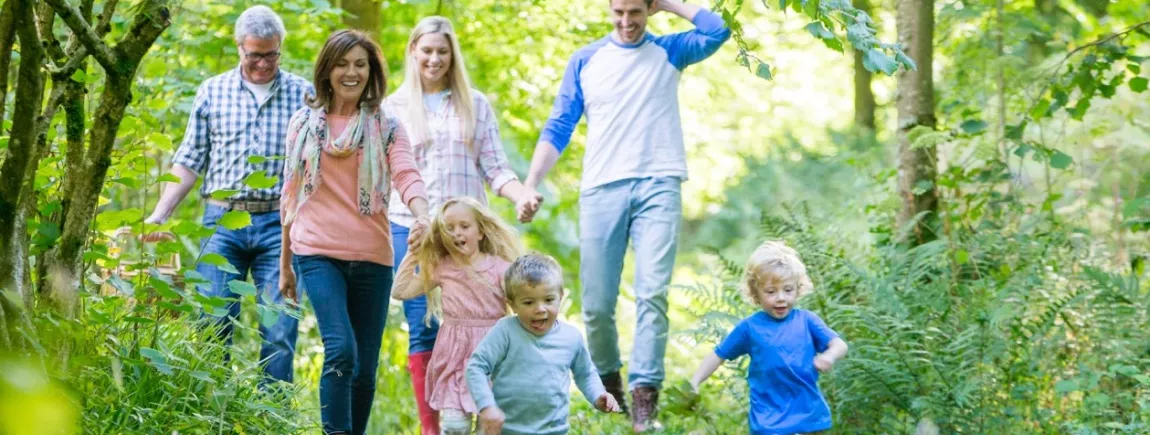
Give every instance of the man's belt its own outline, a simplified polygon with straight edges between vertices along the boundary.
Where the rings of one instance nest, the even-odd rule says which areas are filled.
[[[239,210],[246,211],[250,213],[260,213],[278,211],[280,204],[280,200],[262,201],[229,201],[212,199],[208,199],[207,203],[225,208],[229,210]]]

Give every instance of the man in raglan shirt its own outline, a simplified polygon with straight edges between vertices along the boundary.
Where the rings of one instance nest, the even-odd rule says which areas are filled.
[[[560,157],[581,117],[586,113],[588,121],[580,200],[581,281],[583,286],[583,312],[591,357],[606,387],[627,411],[620,371],[622,367],[615,314],[622,268],[628,241],[632,241],[636,259],[634,290],[637,308],[637,321],[628,379],[632,392],[631,417],[634,431],[641,432],[658,426],[656,419],[659,390],[664,379],[664,359],[668,335],[667,292],[674,263],[681,217],[681,182],[688,178],[677,91],[683,69],[714,54],[731,34],[720,15],[679,0],[609,0],[615,31],[577,51],[569,62],[551,114],[535,150],[526,185],[534,190]],[[645,31],[648,16],[663,10],[694,23],[695,30],[657,37]]]

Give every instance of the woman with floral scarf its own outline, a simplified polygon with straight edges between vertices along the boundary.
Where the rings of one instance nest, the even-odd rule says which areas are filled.
[[[314,78],[315,98],[295,113],[289,125],[281,211],[284,221],[280,289],[287,298],[297,301],[297,277],[313,306],[326,354],[319,388],[322,426],[326,434],[363,434],[366,428],[375,391],[377,366],[393,276],[394,257],[387,208],[392,187],[416,217],[410,241],[419,242],[428,225],[426,190],[415,163],[405,130],[379,107],[387,86],[379,47],[362,32],[344,29],[330,36],[317,59]]]

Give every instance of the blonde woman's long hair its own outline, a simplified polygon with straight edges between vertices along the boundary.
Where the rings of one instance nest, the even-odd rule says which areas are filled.
[[[499,283],[491,284],[474,272],[468,260],[455,244],[446,224],[444,216],[447,209],[454,206],[468,207],[476,221],[478,230],[483,237],[478,246],[479,251],[512,262],[520,256],[522,249],[517,231],[508,225],[476,199],[469,197],[458,197],[446,200],[434,215],[429,232],[422,242],[417,257],[421,278],[426,289],[435,287],[428,292],[428,311],[425,321],[429,322],[431,318],[442,319],[442,290],[433,282],[437,270],[448,257],[455,263],[468,270],[474,280],[496,287]]]
[[[450,99],[456,113],[463,122],[463,135],[468,149],[472,150],[476,127],[476,116],[470,82],[459,42],[452,25],[448,19],[441,16],[431,16],[423,19],[413,29],[408,42],[405,58],[405,77],[403,88],[408,100],[408,122],[405,126],[413,144],[418,144],[429,140],[430,132],[427,121],[427,109],[424,103],[422,78],[420,73],[421,69],[414,52],[418,41],[423,35],[441,33],[451,46],[451,61],[447,75]]]

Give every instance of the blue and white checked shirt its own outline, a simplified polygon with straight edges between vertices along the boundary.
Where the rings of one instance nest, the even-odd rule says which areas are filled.
[[[278,200],[282,191],[283,158],[288,125],[293,113],[306,104],[305,96],[315,94],[311,83],[299,76],[280,70],[271,89],[268,99],[261,105],[250,91],[243,86],[241,71],[238,67],[207,80],[198,88],[183,140],[173,159],[173,163],[185,166],[205,176],[200,192],[204,197],[218,190],[236,190],[240,192],[227,199],[234,201],[263,201]],[[245,178],[258,171],[264,171],[264,176],[280,178],[274,186],[262,189],[253,189],[244,183]],[[263,162],[254,163],[248,159],[253,156]]]

